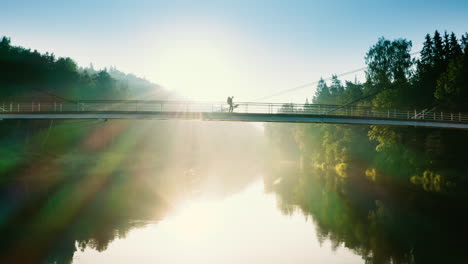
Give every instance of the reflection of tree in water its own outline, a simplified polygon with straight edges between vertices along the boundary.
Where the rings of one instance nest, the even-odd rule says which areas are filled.
[[[3,198],[10,198],[1,200],[4,204],[2,208],[8,207],[8,203],[21,197],[23,202],[27,204],[2,226],[1,259],[2,263],[36,263],[45,258],[47,263],[71,263],[76,246],[80,249],[88,247],[101,251],[105,250],[112,241],[118,238],[124,238],[130,229],[144,225],[148,221],[156,221],[166,215],[171,204],[156,191],[154,185],[150,185],[140,178],[134,178],[121,174],[111,176],[98,192],[93,194],[80,188],[81,180],[79,175],[55,186],[47,186],[42,191],[28,192],[21,189],[21,185],[15,184],[4,187]],[[58,195],[63,189],[67,189],[69,195],[65,198]]]
[[[242,188],[252,181],[253,173],[244,173],[255,164],[255,159],[260,133],[247,124],[180,122],[171,122],[98,120],[63,120],[45,121],[3,120],[0,124],[0,263],[37,263],[43,260],[47,262],[70,263],[77,245],[80,249],[86,246],[104,251],[112,240],[125,236],[130,229],[142,225],[142,221],[153,221],[164,217],[170,207],[194,187],[201,188],[208,185],[222,187],[221,194],[233,192]],[[0,40],[0,80],[2,88],[0,93],[5,101],[47,101],[68,98],[76,100],[89,99],[126,99],[139,98],[168,100],[173,97],[171,93],[145,80],[120,72],[114,68],[102,71],[95,71],[92,66],[81,71],[71,58],[58,58],[19,47],[12,46],[9,39],[5,37]],[[198,180],[198,184],[190,184],[187,189],[181,187],[187,180],[184,174]]]
[[[297,208],[305,215],[312,218],[317,228],[317,236],[320,241],[330,240],[334,248],[345,246],[363,257],[366,263],[465,263],[468,258],[468,253],[464,249],[468,244],[463,240],[468,234],[468,230],[465,225],[468,218],[466,214],[466,205],[460,202],[460,197],[445,197],[440,195],[416,193],[408,190],[390,191],[372,189],[370,185],[365,186],[361,183],[343,182],[340,187],[333,189],[326,182],[323,171],[316,171],[311,174],[300,173],[298,169],[288,169],[279,170],[275,168],[265,180],[267,187],[278,195],[280,209],[286,214],[291,214]]]
[[[187,123],[108,122],[87,134],[83,144],[73,144],[80,141],[83,131],[69,138],[60,127],[54,128],[43,150],[48,152],[33,157],[22,152],[22,138],[12,142],[17,148],[16,155],[23,158],[8,172],[0,171],[0,263],[71,263],[76,250],[91,248],[101,251],[106,250],[109,244],[116,239],[124,238],[130,230],[164,218],[180,200],[193,198],[195,188],[202,190],[208,189],[218,195],[226,195],[240,190],[253,180],[258,163],[255,158],[257,152],[252,137],[255,131],[245,127],[228,127],[215,124],[210,125],[193,123],[193,134],[186,135]],[[101,144],[109,133],[108,128],[121,131],[108,145]],[[68,143],[58,142],[66,137]],[[195,181],[188,184],[188,178]],[[237,140],[225,140],[233,137]]]
[[[24,183],[5,184],[0,192],[1,209],[11,207],[11,203],[21,201],[20,211],[14,213],[8,212],[12,216],[0,225],[0,232],[2,236],[0,254],[0,263],[37,263],[42,259],[46,263],[71,263],[75,251],[90,248],[100,251],[106,250],[109,244],[116,239],[125,238],[128,232],[134,228],[141,227],[149,222],[153,223],[167,216],[171,209],[175,205],[182,199],[189,199],[193,193],[183,186],[184,172],[189,169],[179,168],[172,170],[161,169],[160,175],[147,174],[133,175],[127,173],[125,169],[114,171],[95,192],[90,192],[90,188],[83,188],[83,174],[69,175],[66,180],[44,186],[32,188],[29,181],[27,189]],[[226,180],[224,188],[225,194],[237,190],[252,180],[245,177],[241,177],[236,183]],[[201,183],[195,187],[203,189],[205,171],[201,167],[197,173]],[[87,171],[82,168],[82,172]]]

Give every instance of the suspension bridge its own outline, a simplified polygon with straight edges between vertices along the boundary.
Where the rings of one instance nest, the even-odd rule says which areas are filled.
[[[216,121],[265,122],[308,123],[351,124],[427,127],[459,129],[468,129],[468,114],[460,113],[438,112],[434,110],[422,109],[389,109],[349,105],[293,104],[246,102],[237,103],[233,112],[228,112],[229,106],[225,103],[196,102],[182,101],[118,100],[85,100],[87,101],[54,102],[50,101],[44,102],[16,102],[0,103],[0,120],[19,119],[142,119],[167,120],[193,120]]]

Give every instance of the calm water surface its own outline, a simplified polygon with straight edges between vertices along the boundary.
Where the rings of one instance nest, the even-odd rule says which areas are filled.
[[[2,174],[0,188],[0,263],[30,264],[113,263],[363,263],[383,264],[404,263],[468,263],[468,228],[468,197],[421,192],[406,188],[391,188],[386,185],[376,185],[359,177],[341,177],[332,169],[301,166],[298,157],[279,158],[261,150],[262,136],[248,128],[225,124],[221,126],[195,123],[137,123],[113,122],[90,132],[76,148],[70,148],[43,155],[20,152],[23,143],[17,145],[18,153],[5,161],[18,162],[17,167]],[[127,127],[129,131],[112,138],[109,131],[120,131]]]
[[[319,242],[311,219],[306,219],[303,214],[297,212],[290,215],[284,215],[277,207],[277,202],[274,194],[265,194],[263,181],[256,181],[240,192],[224,198],[218,198],[202,197],[184,202],[170,215],[162,220],[130,231],[127,235],[112,242],[105,251],[100,252],[89,247],[75,253],[73,259],[73,263],[130,263],[134,262],[143,263],[363,263],[362,258],[343,246],[333,248],[329,241]]]

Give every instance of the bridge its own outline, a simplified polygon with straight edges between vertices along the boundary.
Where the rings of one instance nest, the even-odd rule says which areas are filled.
[[[459,129],[468,129],[468,113],[458,113],[438,112],[432,109],[418,110],[404,110],[357,106],[349,106],[314,104],[301,104],[255,103],[249,102],[237,103],[234,112],[230,113],[228,104],[222,103],[175,101],[124,100],[85,100],[85,101],[53,102],[10,102],[0,103],[0,120],[17,119],[141,119],[168,120],[195,120],[218,121],[265,122],[312,123],[347,124],[428,127]]]

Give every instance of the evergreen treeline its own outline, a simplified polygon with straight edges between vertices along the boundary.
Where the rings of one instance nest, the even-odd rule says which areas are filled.
[[[112,67],[108,70],[95,70],[92,66],[88,68],[79,68],[71,58],[57,58],[51,53],[40,54],[37,50],[32,51],[22,47],[12,46],[9,38],[3,37],[0,41],[0,98],[5,101],[14,100],[61,100],[66,99],[70,100],[97,99],[134,99],[151,92],[151,98],[155,99],[159,96],[168,96],[159,86],[131,74],[125,74]]]
[[[465,238],[468,232],[464,225],[468,218],[466,203],[468,144],[466,131],[426,128],[350,125],[308,124],[292,125],[268,124],[265,131],[269,139],[275,146],[271,152],[283,159],[300,157],[302,167],[296,169],[289,163],[282,164],[275,159],[267,167],[271,170],[264,176],[266,189],[277,193],[279,208],[287,215],[299,210],[316,225],[317,236],[320,241],[330,240],[333,248],[343,246],[362,256],[365,263],[465,263],[467,258]],[[365,83],[341,82],[335,75],[330,83],[321,80],[311,102],[318,104],[346,104],[356,101],[358,105],[403,109],[414,108],[438,111],[468,112],[468,33],[459,40],[454,33],[441,35],[436,31],[434,35],[427,35],[419,59],[410,58],[412,42],[402,39],[392,41],[382,38],[371,47],[365,58],[368,67]],[[289,111],[290,105],[284,105],[284,111]]]
[[[186,198],[195,197],[202,189],[220,197],[244,188],[258,174],[245,172],[258,170],[254,157],[260,156],[257,145],[251,142],[262,142],[256,129],[247,124],[228,124],[164,121],[96,120],[0,120],[0,216],[0,237],[0,263],[72,263],[75,251],[89,247],[102,252],[115,239],[124,237],[130,229],[140,226],[146,221],[157,221],[165,217],[173,205]],[[3,37],[0,46],[0,101],[21,100],[141,99],[163,99],[174,96],[156,85],[130,74],[122,73],[113,67],[103,70],[96,70],[92,67],[80,68],[69,58],[56,58],[50,54],[44,54],[11,45],[9,39]],[[225,140],[235,136],[236,140]]]
[[[163,99],[171,95],[159,86],[148,81],[131,74],[126,74],[112,67],[108,70],[97,70],[93,67],[79,68],[71,58],[57,58],[52,54],[47,53],[42,54],[37,51],[11,45],[10,38],[4,37],[0,39],[0,104],[18,101],[70,101],[92,99]],[[37,156],[55,156],[59,153],[64,153],[72,151],[78,147],[78,143],[103,122],[98,120],[85,122],[81,121],[39,120],[2,120],[0,124],[0,155],[4,158],[0,159],[0,180],[5,180],[5,173],[9,172],[10,177],[16,177],[14,168],[19,168],[30,160]]]
[[[461,189],[465,186],[468,156],[467,150],[466,131],[404,127],[336,125],[315,124],[290,126],[286,128],[276,124],[269,124],[266,130],[272,140],[290,151],[292,145],[300,152],[305,169],[316,168],[323,169],[329,182],[336,187],[348,181],[369,181],[388,186],[418,186],[427,191],[437,192]],[[434,111],[468,112],[468,32],[459,39],[454,33],[441,35],[437,30],[433,35],[427,35],[419,59],[412,59],[410,51],[413,43],[405,39],[389,40],[381,37],[365,56],[367,67],[365,83],[342,82],[334,75],[330,85],[323,80],[319,82],[312,102],[316,104],[346,104],[354,102],[358,105],[402,109],[416,109]]]

